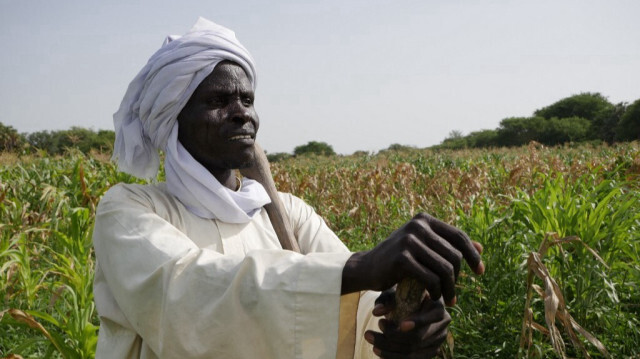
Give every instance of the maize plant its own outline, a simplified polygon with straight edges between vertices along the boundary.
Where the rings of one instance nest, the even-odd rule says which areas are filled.
[[[279,190],[297,195],[313,206],[351,250],[370,249],[418,212],[426,212],[458,226],[484,245],[485,276],[477,277],[464,268],[458,278],[456,306],[449,309],[453,319],[443,353],[448,358],[592,357],[633,358],[640,356],[640,151],[640,143],[595,146],[589,145],[548,148],[534,142],[522,148],[448,151],[424,149],[385,150],[375,154],[324,157],[300,156],[272,164],[273,177]],[[135,178],[117,171],[106,153],[87,155],[71,150],[64,156],[0,154],[0,358],[93,358],[100,324],[93,301],[92,285],[95,263],[91,240],[95,209],[105,190],[119,182],[137,182]],[[532,278],[529,257],[542,247],[550,232],[561,238],[580,238],[582,245],[547,245]],[[574,329],[574,321],[589,335],[574,336],[551,326],[561,322]],[[555,315],[551,321],[547,302],[552,302],[558,298]],[[548,286],[544,289],[532,282],[536,277]],[[527,329],[521,350],[522,326]]]

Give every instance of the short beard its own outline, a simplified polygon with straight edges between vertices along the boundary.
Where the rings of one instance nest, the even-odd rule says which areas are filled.
[[[234,168],[239,169],[243,169],[252,167],[254,164],[256,162],[252,159],[253,160],[243,162]]]
[[[255,165],[255,155],[253,155],[249,158],[245,159],[241,161],[235,161],[232,163],[228,163],[228,168],[241,169],[249,168]]]

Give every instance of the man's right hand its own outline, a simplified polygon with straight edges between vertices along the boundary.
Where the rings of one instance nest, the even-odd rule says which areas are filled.
[[[446,304],[451,305],[455,304],[455,284],[463,257],[476,274],[483,274],[484,268],[480,255],[483,247],[477,242],[471,241],[466,233],[427,214],[420,213],[403,226],[394,232],[384,241],[371,250],[354,253],[346,262],[342,276],[342,294],[363,290],[375,290],[380,291],[390,288],[404,278],[411,277],[424,283],[431,299],[436,300],[442,296]]]
[[[434,301],[427,297],[422,302],[418,311],[399,324],[386,318],[395,309],[395,292],[392,288],[382,293],[376,301],[376,305],[373,311],[373,316],[386,316],[379,321],[380,332],[370,330],[365,333],[365,340],[373,346],[373,351],[377,356],[385,358],[432,358],[436,355],[441,345],[447,338],[447,327],[452,319],[444,307],[442,299]]]

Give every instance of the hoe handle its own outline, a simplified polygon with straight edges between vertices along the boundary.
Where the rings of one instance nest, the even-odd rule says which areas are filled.
[[[394,322],[398,323],[415,313],[420,309],[422,301],[426,295],[424,284],[413,278],[404,278],[397,284],[395,296],[396,306],[394,310],[390,313],[389,318]]]
[[[258,182],[263,185],[272,202],[264,206],[281,245],[283,249],[289,250],[300,253],[300,249],[294,235],[292,227],[274,183],[270,169],[269,163],[264,151],[258,143],[254,143],[255,157],[254,166],[240,170],[241,174]]]

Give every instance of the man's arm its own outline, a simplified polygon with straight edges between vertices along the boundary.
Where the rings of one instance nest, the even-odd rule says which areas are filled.
[[[104,278],[119,308],[131,326],[149,348],[160,357],[193,357],[195,352],[204,357],[292,357],[310,355],[319,351],[335,351],[341,274],[349,253],[313,253],[306,256],[274,248],[250,250],[246,255],[230,255],[198,247],[183,233],[151,210],[144,198],[120,186],[109,191],[100,204],[96,218],[94,237],[96,256],[104,273]]]

